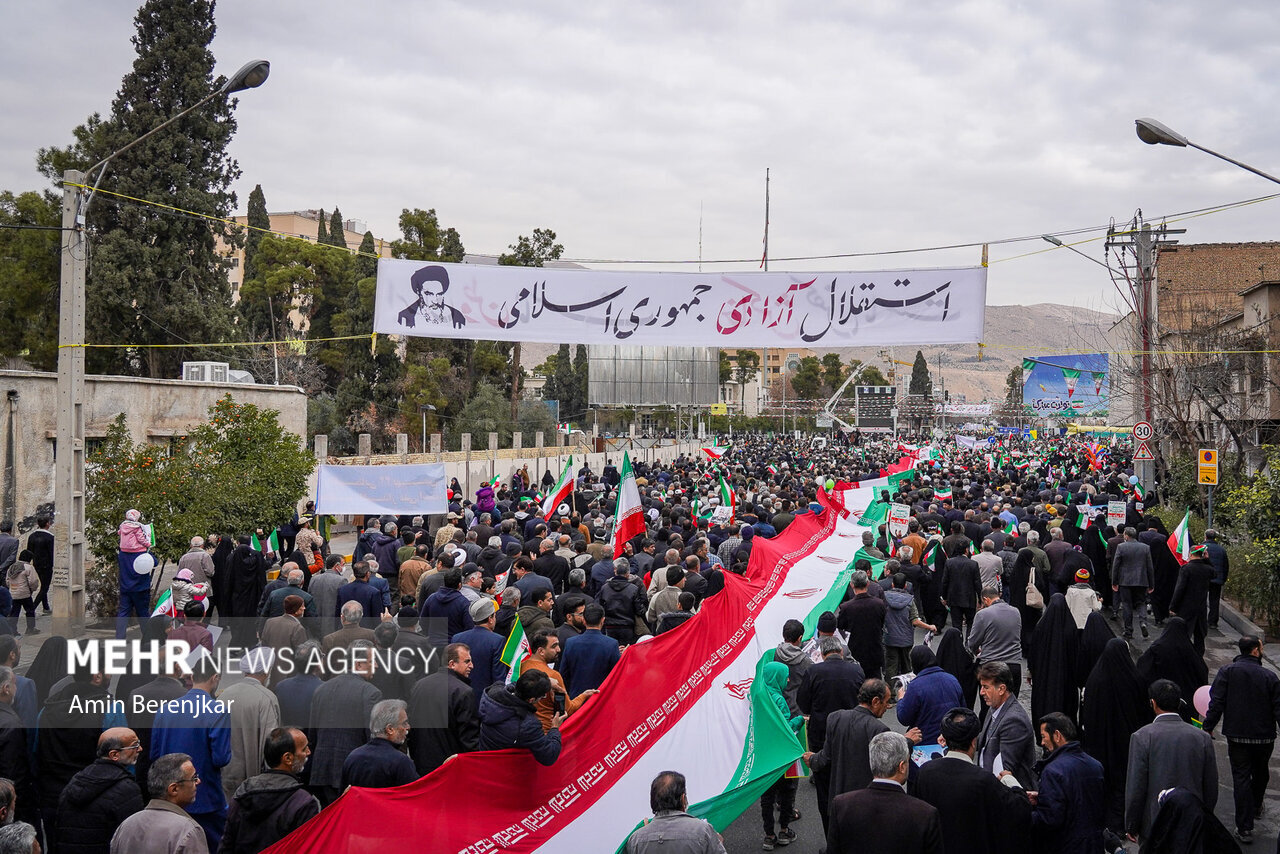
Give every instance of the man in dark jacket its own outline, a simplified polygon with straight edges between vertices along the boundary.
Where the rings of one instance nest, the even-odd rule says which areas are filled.
[[[605,613],[605,634],[624,645],[633,643],[636,639],[636,618],[644,616],[647,608],[647,595],[640,585],[629,578],[630,564],[628,558],[620,557],[614,561],[614,576],[600,589],[597,598]]]
[[[915,796],[935,807],[939,813],[944,848],[947,854],[1012,854],[1026,850],[1030,819],[1030,802],[1010,774],[999,778],[976,765],[977,741],[981,726],[977,714],[961,705],[945,713],[941,720],[939,741],[947,747],[945,754],[921,765],[913,790]]]
[[[15,675],[10,667],[0,667],[0,777],[12,781],[18,804],[16,814],[17,820],[27,822],[38,826],[39,819],[34,772],[31,761],[28,732],[13,704],[17,685]],[[15,816],[11,814],[0,819],[0,823],[12,820]]]
[[[382,699],[381,692],[369,682],[373,665],[373,641],[357,640],[351,646],[348,672],[335,676],[317,689],[313,698],[309,731],[315,734],[314,758],[311,763],[311,786],[325,807],[340,795],[343,764],[350,753],[366,742],[372,708]]]
[[[36,756],[37,777],[36,782],[42,819],[48,836],[55,839],[59,800],[62,792],[73,776],[95,760],[100,732],[126,724],[124,714],[113,710],[101,715],[101,727],[97,726],[99,719],[84,710],[107,707],[114,709],[113,699],[107,688],[109,677],[104,673],[94,673],[87,664],[78,665],[72,681],[49,696],[39,717]]]
[[[494,684],[485,692],[479,707],[480,725],[479,747],[483,750],[496,750],[508,748],[520,748],[529,750],[536,761],[545,766],[554,764],[561,751],[560,728],[567,716],[559,713],[552,716],[552,728],[544,732],[532,703],[551,691],[551,679],[544,673],[533,669],[520,675],[514,685]]]
[[[477,750],[479,745],[479,724],[476,700],[469,677],[473,669],[473,656],[466,643],[454,642],[445,649],[446,667],[419,680],[413,688],[409,703],[409,752],[419,775],[425,775],[441,765],[450,755]]]
[[[371,630],[379,624],[383,608],[382,592],[369,583],[369,564],[363,561],[352,564],[354,580],[339,588],[337,598],[335,615],[340,615],[344,604],[354,601],[362,605],[363,613],[360,625]]]
[[[1269,780],[1269,762],[1273,751],[1277,724],[1280,720],[1280,678],[1261,664],[1262,644],[1256,636],[1242,636],[1237,644],[1241,654],[1219,670],[1210,689],[1209,709],[1204,721],[1204,731],[1211,733],[1220,720],[1228,743],[1228,755],[1232,770],[1237,837],[1244,841],[1251,840],[1254,820],[1261,809]]]
[[[857,704],[857,696],[865,677],[862,667],[855,661],[844,658],[843,645],[837,637],[824,637],[818,646],[824,660],[805,671],[797,692],[798,710],[809,718],[808,733],[808,745],[811,750],[820,751],[825,745],[828,716],[836,711],[853,709]],[[828,823],[828,796],[829,768],[814,774],[819,810],[825,831]]]
[[[1227,550],[1217,541],[1219,536],[1217,530],[1209,529],[1205,533],[1205,546],[1208,559],[1214,570],[1214,575],[1210,582],[1209,591],[1208,626],[1214,629],[1218,628],[1219,612],[1219,604],[1222,590],[1229,576],[1229,560]]]
[[[443,587],[428,597],[424,603],[421,618],[426,620],[426,637],[434,646],[445,646],[453,636],[472,628],[474,624],[469,613],[470,603],[460,591],[462,576],[461,569],[451,568],[444,573]]]
[[[620,658],[620,647],[618,641],[604,634],[605,611],[601,605],[592,603],[584,607],[583,618],[586,628],[581,634],[568,640],[564,645],[558,669],[566,684],[569,696],[577,696],[584,691],[600,687]]]
[[[1104,777],[1102,764],[1086,753],[1078,740],[1076,727],[1067,716],[1059,712],[1051,712],[1038,721],[1041,745],[1047,756],[1034,767],[1040,783],[1038,792],[1030,793],[1033,804],[1031,816],[1032,832],[1038,850],[1050,854],[1094,854],[1102,850],[1106,811]]]
[[[1205,649],[1204,642],[1208,627],[1206,615],[1210,588],[1214,574],[1214,568],[1208,557],[1206,545],[1199,545],[1192,549],[1192,559],[1181,567],[1169,607],[1171,612],[1183,618],[1191,634],[1193,647],[1203,656]]]
[[[130,770],[142,748],[137,735],[129,728],[119,727],[104,731],[98,738],[97,757],[92,764],[75,774],[63,790],[58,804],[56,850],[60,854],[108,854],[112,836],[124,820],[144,807],[142,794]]]
[[[976,612],[979,593],[982,587],[980,568],[977,562],[967,556],[964,550],[950,554],[944,566],[941,582],[941,597],[943,602],[949,609],[953,626],[965,633],[971,627]]]
[[[873,779],[868,751],[871,740],[877,735],[890,729],[880,719],[889,708],[890,692],[888,685],[877,677],[864,681],[858,695],[858,706],[850,710],[836,710],[827,717],[824,745],[820,751],[804,753],[803,760],[816,773],[830,769],[828,797],[830,802],[843,793],[865,788]],[[918,730],[909,730],[908,738],[918,739]]]
[[[854,597],[840,606],[837,612],[837,628],[848,635],[848,645],[851,653],[861,665],[868,678],[877,679],[881,676],[884,658],[882,635],[887,607],[883,599],[874,598],[867,593],[870,583],[866,572],[859,570],[853,574]]]
[[[407,703],[399,699],[386,699],[376,704],[371,712],[369,727],[370,738],[368,742],[350,753],[343,764],[340,788],[344,790],[349,786],[372,788],[390,788],[404,785],[417,779],[418,775],[405,747],[410,730]]]
[[[874,779],[866,786],[833,798],[827,849],[829,854],[943,854],[943,845],[938,811],[930,805],[906,794],[905,786],[911,761],[909,741],[897,733],[884,731],[871,740],[868,751],[870,766],[869,773]]]
[[[263,750],[264,762],[270,770],[247,779],[236,790],[229,811],[220,850],[226,854],[258,854],[286,836],[319,813],[320,807],[318,800],[304,789],[300,778],[311,752],[307,737],[301,730],[293,727],[279,727],[268,733]]]
[[[399,560],[397,554],[403,543],[398,534],[398,529],[394,523],[389,522],[384,525],[383,534],[376,536],[372,542],[373,557],[377,561],[379,574],[386,579],[391,589],[398,590],[398,584]]]

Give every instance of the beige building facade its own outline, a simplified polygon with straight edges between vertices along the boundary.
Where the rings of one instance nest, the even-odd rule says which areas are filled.
[[[176,380],[90,375],[86,377],[85,434],[89,452],[102,439],[117,416],[124,413],[134,444],[153,443],[165,452],[206,419],[209,407],[228,393],[235,401],[278,411],[281,426],[306,441],[306,394],[297,387],[228,383],[202,383]],[[24,532],[34,527],[35,515],[53,509],[56,442],[57,386],[56,373],[4,370],[0,372],[0,385],[7,397],[0,428],[0,460],[4,460],[0,482],[0,517],[13,520],[17,529]]]

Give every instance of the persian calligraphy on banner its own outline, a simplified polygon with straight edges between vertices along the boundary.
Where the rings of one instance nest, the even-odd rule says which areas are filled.
[[[585,344],[678,345],[749,347],[813,345],[866,346],[899,343],[906,328],[913,339],[939,344],[981,341],[985,305],[986,269],[981,267],[865,272],[796,273],[792,272],[693,273],[606,271],[430,263],[400,259],[381,259],[378,268],[374,332],[428,337]]]
[[[447,479],[443,463],[433,464],[363,466],[319,465],[315,508],[319,513],[339,515],[384,514],[442,514],[447,512]]]

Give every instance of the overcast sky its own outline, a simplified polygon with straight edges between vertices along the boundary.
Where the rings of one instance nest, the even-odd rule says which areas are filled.
[[[221,0],[213,49],[223,74],[256,57],[272,61],[270,81],[241,98],[232,150],[244,173],[237,186],[241,213],[253,184],[262,183],[271,211],[340,206],[345,217],[365,220],[377,235],[394,239],[402,207],[433,207],[473,253],[496,253],[537,226],[555,229],[569,259],[692,259],[708,260],[760,258],[766,166],[772,170],[770,258],[862,253],[1004,239],[1129,220],[1140,207],[1149,218],[1269,194],[1277,186],[1195,150],[1145,146],[1134,136],[1134,117],[1155,116],[1197,142],[1268,171],[1280,172],[1276,104],[1280,62],[1274,2],[1133,2],[699,2],[363,3]],[[0,188],[25,191],[42,185],[33,163],[38,146],[68,143],[71,129],[94,111],[105,112],[132,60],[133,2],[5,1],[0,39]],[[1038,241],[992,247],[988,303],[1059,302],[1104,309],[1112,286],[1105,270],[1063,249],[1019,260],[1011,257],[1049,247]],[[1189,220],[1183,242],[1276,240],[1279,200]],[[859,270],[976,264],[978,248],[884,256],[771,263],[772,269]],[[704,269],[744,270],[757,264],[704,264]],[[1101,259],[1101,240],[1079,247]]]

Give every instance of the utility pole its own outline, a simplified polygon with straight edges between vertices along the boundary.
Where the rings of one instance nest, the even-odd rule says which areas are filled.
[[[1117,250],[1119,272],[1114,275],[1123,277],[1123,283],[1116,277],[1115,282],[1123,297],[1127,292],[1127,301],[1135,316],[1137,329],[1136,340],[1140,347],[1139,379],[1141,390],[1141,412],[1145,421],[1155,424],[1152,388],[1152,355],[1156,342],[1155,328],[1158,315],[1158,303],[1154,287],[1160,247],[1178,243],[1167,239],[1168,235],[1185,233],[1185,229],[1169,229],[1163,222],[1154,229],[1143,218],[1140,209],[1125,228],[1109,227],[1105,251]],[[1154,465],[1150,462],[1139,462],[1136,467],[1138,477],[1145,484],[1151,483]]]
[[[769,222],[769,180],[770,170],[766,167],[766,184],[763,247],[762,264],[763,271],[768,272],[768,244]],[[763,397],[769,403],[770,381],[771,374],[769,364],[769,347],[762,348],[763,366]],[[785,433],[785,406],[784,404],[782,428]],[[784,402],[785,404],[785,375],[783,375],[784,389]]]
[[[67,170],[63,176],[61,276],[57,378],[57,440],[55,446],[55,541],[58,545],[51,588],[55,613],[66,615],[70,632],[82,632],[85,622],[85,582],[84,575],[85,541],[85,418],[83,410],[85,395],[85,319],[87,241],[81,203],[81,189],[85,174],[75,170]]]
[[[946,416],[945,408],[946,406],[945,383],[941,368],[941,357],[939,353],[936,359],[937,370],[938,374],[940,409],[940,429],[945,432]]]

